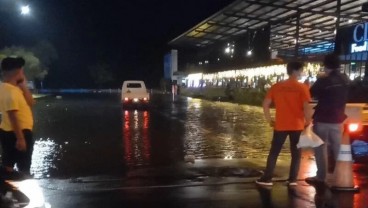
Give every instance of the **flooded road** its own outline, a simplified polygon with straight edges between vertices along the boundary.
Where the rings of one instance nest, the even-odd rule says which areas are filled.
[[[343,207],[365,208],[368,197],[368,169],[366,164],[354,165],[355,181],[361,188],[359,194],[349,193],[345,195],[333,193],[328,189],[310,186],[303,179],[315,175],[316,168],[312,153],[305,150],[303,155],[298,184],[294,190],[285,186],[290,160],[288,143],[284,146],[275,171],[273,189],[265,189],[255,185],[254,180],[259,177],[264,166],[270,145],[272,129],[264,122],[262,108],[228,103],[212,102],[181,97],[173,101],[169,95],[156,94],[152,95],[152,107],[148,110],[122,110],[118,94],[65,94],[61,99],[51,96],[39,100],[34,110],[35,120],[35,137],[36,141],[32,166],[32,172],[37,180],[22,182],[16,186],[29,192],[28,197],[35,201],[55,208],[74,207],[173,207],[180,203],[184,207]],[[188,156],[196,158],[194,164],[183,162]],[[34,194],[35,190],[40,190],[40,196]]]
[[[186,98],[178,98],[173,102],[170,96],[155,94],[152,99],[152,107],[148,110],[123,110],[120,105],[119,94],[68,94],[59,99],[52,96],[39,100],[34,110],[35,122],[34,132],[36,141],[32,167],[32,171],[36,178],[63,178],[99,175],[110,175],[117,176],[124,175],[127,169],[143,167],[156,167],[172,165],[183,162],[184,155],[194,155],[196,159],[202,159],[219,158],[224,159],[247,158],[266,158],[271,136],[271,130],[264,121],[261,108],[224,103],[218,103]],[[289,153],[288,149],[284,148],[283,154]]]
[[[62,99],[57,99],[53,96],[38,100],[34,110],[35,126],[34,130],[35,144],[32,165],[32,171],[37,178],[54,177],[67,177],[103,174],[108,170],[108,173],[118,173],[122,172],[121,121],[120,111],[118,101],[113,96],[80,94],[82,95],[64,95]]]

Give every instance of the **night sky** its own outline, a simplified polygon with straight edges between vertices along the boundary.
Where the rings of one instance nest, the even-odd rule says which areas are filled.
[[[6,46],[17,45],[30,47],[40,40],[48,40],[53,44],[58,52],[59,58],[53,65],[45,81],[45,87],[54,88],[75,88],[84,87],[88,88],[95,87],[89,75],[88,66],[106,62],[111,68],[115,77],[115,82],[110,84],[109,87],[119,87],[123,80],[130,79],[142,79],[147,81],[150,87],[158,87],[160,79],[163,75],[163,55],[171,49],[167,42],[189,29],[198,23],[216,12],[234,0],[136,0],[132,1],[112,0],[107,1],[95,0],[47,0],[29,1],[32,11],[32,17],[22,17],[17,10],[13,13],[9,12],[16,9],[11,0],[0,0],[0,17],[0,27],[1,31],[0,44],[1,48]]]

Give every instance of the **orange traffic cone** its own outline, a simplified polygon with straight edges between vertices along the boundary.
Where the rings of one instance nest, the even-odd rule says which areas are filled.
[[[359,187],[354,185],[353,170],[352,168],[353,164],[351,149],[350,138],[348,132],[348,131],[345,127],[344,130],[338,157],[336,161],[336,164],[334,172],[334,181],[333,186],[330,188],[335,191],[352,191],[356,192],[359,191]]]

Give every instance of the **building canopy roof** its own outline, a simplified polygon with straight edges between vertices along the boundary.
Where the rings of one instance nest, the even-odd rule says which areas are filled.
[[[365,13],[361,12],[363,3],[368,2],[365,0],[263,0],[236,0],[231,4],[171,41],[170,45],[179,46],[205,47],[215,43],[230,40],[247,32],[261,29],[269,26],[270,30],[271,48],[276,50],[281,49],[292,49],[298,43],[300,47],[330,42],[335,39],[337,22],[340,22],[339,27],[343,27],[356,24],[362,22],[368,21],[368,17]]]

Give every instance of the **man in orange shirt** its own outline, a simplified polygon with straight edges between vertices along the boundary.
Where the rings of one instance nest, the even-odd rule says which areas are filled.
[[[273,137],[270,152],[267,161],[267,166],[263,176],[255,182],[258,184],[271,186],[273,185],[272,180],[274,169],[280,152],[284,143],[288,135],[290,140],[291,160],[290,171],[288,180],[288,184],[292,186],[298,185],[296,183],[299,170],[301,153],[297,146],[301,133],[306,126],[311,123],[311,113],[309,105],[311,98],[308,88],[303,84],[298,82],[298,78],[301,76],[303,69],[303,63],[297,62],[290,62],[287,66],[287,74],[289,75],[289,79],[278,83],[272,86],[265,98],[263,104],[264,114],[266,119],[274,129]],[[271,103],[274,103],[276,110],[276,118],[275,120],[271,117],[270,110]]]

